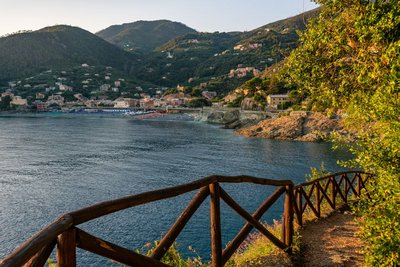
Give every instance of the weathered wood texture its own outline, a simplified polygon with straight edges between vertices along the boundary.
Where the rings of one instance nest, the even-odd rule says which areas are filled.
[[[60,267],[75,267],[76,265],[76,230],[75,228],[71,228],[69,229],[58,236],[57,245],[57,266]]]
[[[211,238],[212,263],[211,266],[214,267],[222,267],[222,237],[221,233],[220,208],[220,187],[218,183],[214,183],[209,185],[210,191],[210,216]]]
[[[157,260],[142,255],[135,252],[111,243],[91,235],[80,229],[77,229],[77,247],[116,261],[131,266],[146,267],[150,266],[159,267],[165,267],[169,265],[164,264]]]
[[[370,196],[367,190],[366,185],[367,181],[372,177],[372,174],[361,172],[345,172],[327,176],[305,183],[298,185],[294,187],[294,193],[296,197],[293,201],[297,224],[301,226],[303,225],[303,214],[308,207],[312,211],[315,216],[319,218],[321,217],[321,205],[325,202],[333,209],[337,208],[338,202],[347,203],[350,198],[357,198],[361,197],[362,192],[365,192],[366,196],[370,198]]]
[[[24,243],[8,256],[0,262],[0,266],[5,267],[9,267],[22,266],[28,261],[36,254],[42,249],[50,243],[57,239],[58,235],[62,234],[64,232],[69,228],[73,226],[73,221],[71,216],[67,215],[63,215],[58,219],[54,222],[36,234]]]
[[[40,267],[45,265],[47,261],[55,247],[58,241],[54,240],[51,242],[26,263],[25,266],[34,267]]]

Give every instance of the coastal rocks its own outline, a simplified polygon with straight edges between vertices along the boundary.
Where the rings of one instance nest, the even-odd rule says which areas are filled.
[[[249,127],[256,124],[260,121],[259,119],[249,118],[243,118],[245,119],[240,119],[235,121],[231,123],[225,124],[223,127],[223,128],[228,129],[238,129],[242,128]]]
[[[257,123],[261,120],[263,120],[270,117],[272,115],[270,113],[262,111],[254,111],[244,110],[229,108],[223,108],[219,109],[213,108],[203,108],[202,112],[195,117],[195,119],[201,121],[214,124],[218,124],[223,125],[223,128],[228,129],[237,129],[245,127],[249,127]]]
[[[290,115],[277,118],[264,120],[255,125],[239,129],[237,133],[249,137],[258,137],[272,139],[293,140],[311,142],[318,142],[323,141],[325,137],[329,136],[332,131],[336,130],[341,131],[340,121],[337,119],[332,119],[320,113],[292,112]]]
[[[230,124],[234,122],[239,120],[240,114],[239,110],[230,110],[232,111],[221,112],[223,111],[218,111],[212,112],[207,116],[206,121],[210,123],[219,124]]]

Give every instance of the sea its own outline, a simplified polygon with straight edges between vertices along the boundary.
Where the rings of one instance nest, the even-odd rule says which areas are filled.
[[[0,115],[0,258],[4,257],[27,239],[53,221],[61,214],[105,201],[186,183],[214,174],[233,176],[244,175],[273,179],[289,179],[297,183],[304,182],[312,167],[320,167],[323,162],[327,171],[334,172],[345,170],[336,163],[351,156],[346,151],[333,151],[330,143],[314,143],[248,138],[237,135],[234,131],[223,129],[219,126],[195,121],[184,115],[174,115],[144,120],[127,116],[92,114],[35,114],[17,115]],[[108,215],[78,226],[87,232],[118,245],[145,253],[149,244],[161,239],[196,193],[192,192],[174,198],[136,207]],[[207,198],[178,237],[176,245],[184,258],[200,256],[204,262],[210,259],[210,228],[209,201]],[[243,184],[222,184],[223,188],[241,205],[251,213],[276,189],[270,186]],[[221,201],[222,238],[224,246],[236,235],[244,223],[243,219]],[[78,266],[119,266],[117,263],[78,249]],[[261,222],[272,223],[274,219],[280,219],[283,211],[283,197],[264,215]]]

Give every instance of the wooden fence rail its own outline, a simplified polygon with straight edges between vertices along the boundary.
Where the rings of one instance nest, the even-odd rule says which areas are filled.
[[[344,172],[324,177],[295,186],[291,180],[274,180],[245,176],[211,176],[186,184],[159,190],[144,193],[101,203],[63,215],[54,222],[33,236],[0,262],[0,266],[4,267],[27,266],[44,266],[55,247],[57,251],[57,266],[77,266],[76,247],[130,266],[168,266],[160,261],[172,245],[187,223],[207,197],[210,196],[210,219],[212,266],[216,267],[223,266],[230,258],[246,238],[254,227],[275,245],[290,254],[294,230],[293,222],[295,217],[298,225],[302,226],[304,212],[309,208],[317,217],[321,217],[321,205],[324,200],[335,210],[339,198],[345,204],[352,196],[359,197],[366,188],[366,183],[372,174],[357,172]],[[76,226],[114,212],[153,202],[178,196],[195,190],[199,190],[149,257],[119,246],[85,232]],[[276,187],[275,191],[268,197],[252,215],[243,208],[220,186],[224,183],[249,183]],[[233,240],[223,249],[221,236],[220,199],[247,221]],[[283,220],[280,239],[271,233],[259,220],[282,195],[285,195]]]

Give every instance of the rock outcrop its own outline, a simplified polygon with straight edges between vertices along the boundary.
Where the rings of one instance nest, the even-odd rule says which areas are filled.
[[[219,111],[212,112],[207,116],[206,120],[208,123],[221,124],[230,124],[234,122],[239,120],[240,116],[240,111],[238,110],[233,110],[231,111],[225,111],[227,112]]]
[[[292,140],[312,142],[318,142],[322,141],[329,136],[332,131],[336,131],[343,132],[339,119],[333,119],[328,117],[321,113],[293,112],[289,115],[280,117],[273,119],[264,120],[255,125],[239,129],[237,132],[242,135],[249,137],[258,137],[272,139]]]

